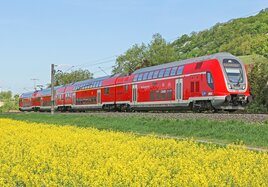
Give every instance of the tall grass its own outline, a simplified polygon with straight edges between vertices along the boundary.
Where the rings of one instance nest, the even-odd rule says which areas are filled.
[[[42,114],[30,113],[28,114],[0,114],[0,118],[9,118],[24,121],[46,123],[51,123],[61,125],[73,125],[84,128],[93,127],[99,129],[112,130],[126,132],[131,132],[145,134],[152,134],[172,136],[184,138],[189,138],[202,139],[224,143],[243,142],[245,145],[268,148],[268,122],[261,124],[256,123],[256,124],[237,121],[214,121],[203,119],[166,119],[146,117],[117,117],[93,115],[75,115],[57,114],[52,116],[49,114]]]

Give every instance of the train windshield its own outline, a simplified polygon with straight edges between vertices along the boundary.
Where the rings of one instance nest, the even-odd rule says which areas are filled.
[[[234,59],[224,59],[223,61],[223,65],[228,78],[231,83],[242,83],[243,81],[243,72],[241,64],[236,60]]]

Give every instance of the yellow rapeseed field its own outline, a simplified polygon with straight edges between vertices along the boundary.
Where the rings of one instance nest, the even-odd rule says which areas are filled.
[[[163,139],[151,136],[144,136],[140,137],[132,134],[126,133],[104,131],[88,128],[88,129],[69,126],[61,126],[31,123],[24,122],[6,119],[0,119],[0,186],[209,186],[224,186],[228,185],[241,186],[268,186],[268,154],[263,152],[259,153],[229,146],[226,148],[219,148],[215,146],[198,144],[192,141],[179,141],[171,139]]]

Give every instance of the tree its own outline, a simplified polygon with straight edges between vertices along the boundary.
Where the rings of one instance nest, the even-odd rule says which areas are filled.
[[[7,99],[11,99],[12,97],[12,92],[10,91],[2,91],[4,92],[0,92],[0,101],[7,100]]]
[[[71,83],[80,81],[84,80],[91,79],[93,78],[93,74],[91,73],[87,70],[78,69],[78,70],[73,71],[69,73],[60,71],[55,74],[55,86],[61,85],[65,85]]]
[[[268,111],[268,59],[266,60],[260,60],[260,58],[253,58],[254,63],[248,74],[248,79],[251,92],[251,93],[253,97],[253,102],[249,105],[248,110],[253,112],[264,111],[262,112]]]
[[[131,73],[137,69],[170,62],[175,61],[177,58],[176,52],[173,46],[166,42],[164,38],[159,34],[154,34],[152,40],[149,45],[145,45],[143,42],[141,45],[135,44],[122,55],[121,55],[116,59],[116,63],[113,69],[113,73],[119,73],[123,72],[127,73]]]
[[[19,106],[18,107],[19,99],[19,95],[14,95],[14,97],[12,97],[12,92],[10,91],[6,91],[4,92],[0,92],[0,101],[4,103],[4,105],[0,107],[0,112],[7,112],[11,110],[18,110]]]
[[[141,67],[148,66],[148,64],[146,64],[148,61],[146,56],[147,56],[146,54],[148,50],[146,45],[144,44],[140,44],[142,45],[135,44],[122,55],[121,55],[118,57],[117,57],[115,66],[113,68],[113,73],[123,73],[121,72],[127,73],[131,73],[136,70],[136,69]]]
[[[234,19],[229,21],[225,23],[217,24],[209,29],[199,32],[192,32],[189,36],[183,35],[176,40],[172,44],[176,51],[178,59],[184,59],[199,56],[212,54],[218,52],[229,52],[235,55],[242,55],[257,54],[268,57],[268,12],[264,10],[259,13],[258,15],[245,18]]]
[[[159,33],[153,35],[153,39],[149,45],[148,46],[147,60],[148,59],[150,65],[157,65],[175,61],[177,58],[177,56],[174,47],[168,43],[166,41]]]

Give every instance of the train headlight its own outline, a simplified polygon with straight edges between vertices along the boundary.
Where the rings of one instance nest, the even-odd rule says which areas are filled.
[[[232,89],[232,85],[230,84],[228,84],[228,88],[231,89]]]

